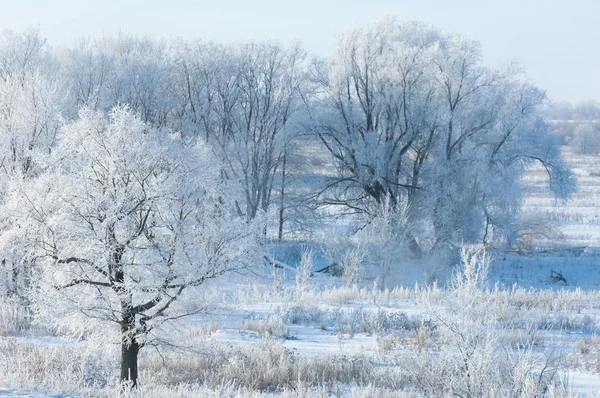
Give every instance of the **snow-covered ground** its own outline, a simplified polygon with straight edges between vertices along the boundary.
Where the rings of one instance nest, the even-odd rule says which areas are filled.
[[[541,380],[550,376],[542,370],[547,367],[559,375],[548,381],[546,396],[597,396],[600,391],[600,205],[600,157],[576,155],[568,151],[567,156],[577,175],[580,191],[566,204],[556,204],[545,191],[543,170],[533,169],[526,175],[527,187],[523,210],[526,218],[540,221],[521,251],[495,254],[488,273],[488,290],[474,291],[478,299],[469,302],[463,291],[421,287],[435,277],[446,278],[450,273],[424,261],[406,259],[394,266],[394,277],[388,281],[389,291],[375,289],[376,280],[366,278],[360,286],[346,287],[342,278],[316,272],[306,280],[296,278],[302,250],[308,243],[273,246],[270,253],[284,268],[268,268],[256,274],[233,275],[211,286],[211,311],[186,319],[183,325],[156,338],[177,343],[184,348],[162,348],[160,354],[149,346],[140,359],[142,396],[255,396],[272,394],[286,396],[427,396],[427,385],[419,383],[419,372],[430,372],[432,378],[445,376],[442,359],[454,358],[463,347],[454,337],[467,333],[475,347],[485,349],[490,356],[528,369],[529,375]],[[46,336],[42,330],[0,332],[0,396],[23,397],[98,395],[112,396],[115,392],[118,357],[114,347],[104,348],[91,340],[67,340],[55,335]],[[328,262],[316,244],[313,270],[322,269]],[[471,318],[473,313],[491,315],[483,324]],[[27,374],[22,368],[38,362],[37,373]],[[483,334],[477,331],[482,324],[491,332]],[[505,368],[488,370],[501,372],[508,379]],[[79,360],[80,365],[63,370]]]

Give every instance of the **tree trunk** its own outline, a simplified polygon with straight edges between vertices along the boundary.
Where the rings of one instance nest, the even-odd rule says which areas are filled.
[[[412,253],[416,259],[422,259],[423,255],[423,252],[420,246],[415,237],[411,232],[408,237],[409,248]]]
[[[282,172],[281,191],[279,215],[278,240],[282,242],[283,234],[284,215],[285,205],[285,191],[286,169],[286,161],[287,155],[284,151],[283,160]]]
[[[140,347],[135,338],[135,337],[128,338],[128,333],[123,333],[121,348],[121,366],[120,383],[127,382],[131,383],[130,388],[137,388],[138,368],[138,355]],[[124,328],[128,329],[126,326]]]
[[[125,310],[123,314],[121,325],[121,365],[120,382],[122,383],[126,382],[130,383],[129,387],[133,389],[137,387],[138,369],[138,355],[140,346],[136,338],[136,334],[135,315],[130,311],[127,302],[122,302],[122,306]]]

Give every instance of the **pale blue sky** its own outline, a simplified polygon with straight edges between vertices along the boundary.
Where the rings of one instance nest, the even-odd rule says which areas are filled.
[[[589,99],[600,100],[600,0],[368,0],[364,1],[322,0],[287,1],[265,0],[95,0],[1,0],[0,27],[19,31],[29,26],[39,24],[43,34],[53,46],[69,44],[73,38],[82,35],[99,35],[121,30],[133,33],[147,33],[162,36],[200,37],[207,39],[225,41],[252,39],[273,39],[286,43],[296,38],[301,40],[306,48],[316,54],[327,55],[333,51],[335,35],[354,26],[366,25],[389,13],[403,19],[420,19],[447,32],[467,34],[481,41],[487,63],[494,64],[502,60],[517,60],[525,69],[533,82],[546,90],[551,98],[576,102]]]

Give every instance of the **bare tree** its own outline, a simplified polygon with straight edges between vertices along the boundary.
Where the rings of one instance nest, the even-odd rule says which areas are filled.
[[[215,146],[217,155],[227,164],[227,177],[243,186],[244,197],[239,200],[239,212],[249,220],[254,219],[260,211],[266,212],[274,201],[273,195],[275,183],[289,142],[300,127],[294,122],[302,104],[303,62],[305,55],[299,47],[284,48],[273,44],[248,44],[227,47],[201,43],[189,44],[180,44],[177,66],[177,76],[180,112],[186,120],[184,124],[199,137],[203,136]]]

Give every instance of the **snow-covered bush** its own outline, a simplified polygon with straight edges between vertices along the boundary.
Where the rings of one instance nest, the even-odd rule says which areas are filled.
[[[330,272],[334,274],[340,272],[346,286],[350,287],[364,281],[367,277],[376,279],[378,288],[384,289],[393,272],[402,272],[402,262],[409,254],[410,229],[408,218],[408,210],[405,205],[392,205],[388,196],[384,202],[377,206],[373,216],[362,220],[356,232],[339,236],[333,239],[328,235],[324,250],[332,268]]]
[[[8,381],[12,387],[21,387],[75,394],[88,394],[94,391],[114,384],[117,367],[116,354],[107,352],[99,352],[92,347],[69,340],[63,341],[58,339],[54,342],[46,343],[42,340],[34,341],[3,339],[0,342],[0,382]]]
[[[6,300],[0,302],[0,336],[21,333],[30,328],[32,315],[30,310],[22,303],[16,300]]]
[[[306,292],[309,287],[308,285],[309,279],[312,274],[315,253],[313,248],[305,248],[302,252],[300,262],[296,270],[296,295],[299,297]]]
[[[278,314],[274,314],[265,319],[248,319],[244,321],[244,329],[256,332],[262,338],[281,338],[285,339],[291,336],[289,329],[285,329],[282,317]]]
[[[357,285],[364,277],[364,261],[368,254],[363,246],[359,242],[356,246],[348,248],[342,256],[340,260],[340,267],[342,271],[342,277],[344,281],[344,286],[349,287]]]
[[[402,272],[402,261],[410,255],[409,243],[413,229],[409,222],[409,210],[406,203],[399,203],[392,205],[389,195],[378,206],[374,216],[370,219],[365,227],[357,233],[354,239],[362,244],[365,248],[369,263],[374,264],[377,268],[378,287],[382,289],[386,288],[387,282],[392,275],[392,270],[396,272]]]
[[[397,373],[377,368],[368,357],[361,355],[352,356],[348,355],[328,354],[319,356],[301,355],[294,350],[287,348],[276,340],[261,340],[260,342],[241,346],[217,345],[203,347],[203,352],[207,355],[189,355],[179,352],[164,354],[162,358],[148,351],[146,355],[153,355],[153,359],[149,358],[144,362],[150,366],[142,370],[152,374],[156,377],[181,383],[201,381],[205,385],[214,388],[225,385],[233,385],[237,387],[266,392],[296,388],[300,385],[311,386],[320,386],[361,385],[374,384],[380,387],[399,386],[402,377]],[[164,358],[166,366],[161,362]]]
[[[410,331],[418,329],[422,324],[422,320],[417,316],[408,317],[405,313],[398,311],[386,311],[382,310],[374,311],[368,311],[360,308],[350,310],[333,312],[330,316],[337,334],[346,334],[353,335],[356,333],[364,333],[382,335],[386,335],[392,333],[407,333]]]
[[[501,305],[495,299],[495,293],[486,288],[485,283],[491,257],[481,247],[463,247],[461,253],[461,263],[450,289],[441,300],[430,300],[425,293],[422,304],[426,308],[435,328],[438,344],[435,350],[420,350],[413,355],[409,368],[412,382],[428,395],[474,397],[495,395],[526,396],[545,394],[552,388],[560,388],[563,383],[559,373],[564,368],[564,357],[555,351],[541,352],[535,351],[533,345],[522,345],[516,348],[506,343],[501,322]]]

